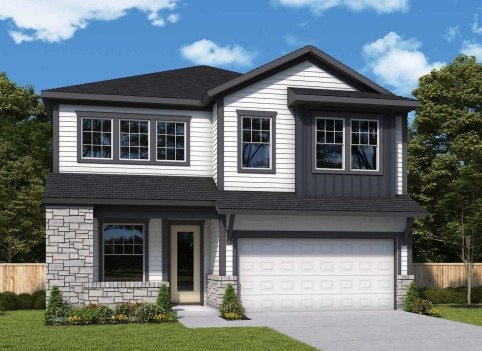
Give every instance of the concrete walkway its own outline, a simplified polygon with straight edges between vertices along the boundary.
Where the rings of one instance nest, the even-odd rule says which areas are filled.
[[[198,311],[185,307],[178,311],[179,321],[188,328],[213,327],[266,326],[320,349],[324,351],[399,351],[424,351],[430,350],[445,351],[468,350],[482,350],[482,327],[455,322],[398,311],[344,312],[331,312],[317,313],[313,312],[297,313],[251,313],[247,315],[252,320],[228,322],[222,319],[216,310],[198,306]]]

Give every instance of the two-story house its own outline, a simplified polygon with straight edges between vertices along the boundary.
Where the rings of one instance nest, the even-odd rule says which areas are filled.
[[[169,283],[173,302],[217,306],[227,283],[233,282],[247,311],[298,311],[395,309],[401,304],[406,284],[411,278],[411,227],[413,218],[425,212],[407,196],[407,113],[419,106],[419,101],[395,95],[314,47],[307,46],[244,74],[206,66],[199,66],[46,90],[41,93],[54,127],[54,171],[48,177],[45,193],[47,236],[47,289],[58,284],[66,301],[73,304],[96,303],[116,304],[125,301],[154,300],[161,282]]]

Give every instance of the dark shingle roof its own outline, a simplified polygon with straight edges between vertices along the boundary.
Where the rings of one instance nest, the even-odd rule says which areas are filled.
[[[262,211],[295,212],[348,212],[401,213],[416,216],[422,215],[425,211],[408,196],[403,196],[395,198],[348,198],[322,197],[299,197],[293,193],[253,191],[218,191],[213,179],[208,177],[190,177],[94,174],[52,173],[48,177],[45,189],[44,200],[45,204],[73,204],[78,203],[89,204],[117,204],[121,199],[125,205],[132,201],[147,201],[151,204],[164,201],[184,201],[205,203],[210,206],[216,206],[220,213],[228,213]]]
[[[192,67],[134,76],[77,85],[45,90],[45,92],[53,92],[128,96],[167,98],[190,99],[194,99],[201,100],[206,91],[225,83],[241,75],[240,73],[208,66],[196,66]]]

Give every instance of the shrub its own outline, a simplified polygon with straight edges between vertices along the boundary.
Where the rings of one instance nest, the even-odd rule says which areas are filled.
[[[78,325],[89,324],[85,321],[84,317],[84,313],[85,311],[81,308],[76,308],[74,307],[70,309],[69,310],[67,314],[67,318],[66,322],[71,325]]]
[[[33,307],[33,300],[32,295],[26,293],[22,293],[22,294],[17,295],[17,309],[32,309]]]
[[[427,287],[420,290],[420,297],[428,300],[435,304],[465,304],[467,301],[467,288],[462,286],[462,287],[453,288],[451,287],[440,289],[436,289],[432,287]],[[472,303],[478,303],[482,302],[482,287],[476,287],[472,289]]]
[[[228,284],[225,290],[225,293],[223,297],[223,301],[220,308],[220,313],[222,318],[229,320],[239,320],[244,318],[244,309],[241,302],[238,301],[236,293],[232,284]]]
[[[46,324],[51,325],[61,325],[67,323],[67,311],[64,304],[62,294],[59,289],[55,284],[52,288],[47,306],[45,313],[45,318]]]
[[[418,298],[414,300],[411,312],[419,314],[432,316],[437,317],[441,316],[440,315],[439,311],[433,307],[432,303],[430,301],[423,299]]]
[[[142,305],[144,304],[140,303],[123,303],[118,305],[117,305],[114,310],[114,315],[122,315],[126,317],[126,318],[130,318],[133,314],[136,309]]]
[[[172,307],[170,294],[169,289],[165,283],[163,283],[160,287],[158,293],[158,295],[156,303],[163,311],[168,312],[172,312]]]
[[[411,282],[408,287],[406,295],[404,299],[404,311],[409,312],[411,312],[413,308],[414,301],[419,298],[419,294],[416,286],[414,282]]]
[[[99,305],[91,304],[84,307],[82,311],[82,316],[86,324],[107,324],[112,322],[113,310],[109,306],[105,305]]]
[[[154,322],[155,320],[155,316],[158,315],[163,314],[165,311],[159,306],[155,304],[149,304],[145,303],[147,304],[143,304],[137,308],[134,312],[132,316],[132,321],[136,322],[137,323],[143,323]]]
[[[37,291],[32,294],[33,305],[32,308],[35,309],[44,310],[46,307],[46,292],[43,290],[39,290],[41,291]]]
[[[13,292],[4,292],[0,294],[0,302],[5,310],[16,310],[17,308],[17,295]]]

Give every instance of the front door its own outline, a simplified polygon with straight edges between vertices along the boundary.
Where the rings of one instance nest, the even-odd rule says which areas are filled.
[[[171,277],[170,281],[171,291],[171,298],[173,303],[188,303],[201,304],[200,267],[200,254],[201,238],[199,225],[171,225]]]

